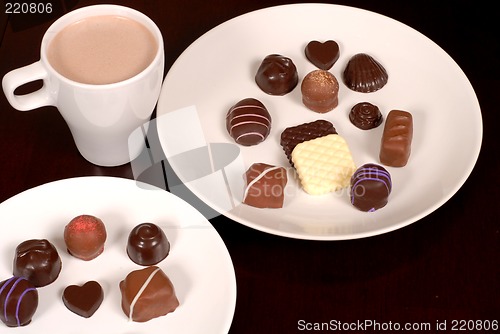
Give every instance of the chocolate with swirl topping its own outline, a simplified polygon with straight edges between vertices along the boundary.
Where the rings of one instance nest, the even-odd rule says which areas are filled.
[[[350,112],[349,117],[350,121],[357,127],[363,130],[367,130],[375,128],[379,126],[383,122],[383,117],[378,107],[368,102],[360,102],[353,106]]]

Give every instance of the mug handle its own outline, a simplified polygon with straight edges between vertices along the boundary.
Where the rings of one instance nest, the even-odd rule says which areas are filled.
[[[51,106],[55,105],[55,99],[53,95],[51,95],[45,81],[48,75],[48,73],[42,63],[39,61],[34,63],[11,71],[4,76],[2,82],[3,90],[10,104],[16,109],[22,111],[26,111],[38,108],[44,106]],[[22,95],[18,95],[14,94],[15,89],[25,84],[37,80],[43,80],[44,82],[43,87],[34,92]]]

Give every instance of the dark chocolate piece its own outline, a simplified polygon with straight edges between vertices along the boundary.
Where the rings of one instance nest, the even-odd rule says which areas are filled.
[[[324,120],[316,120],[316,121],[295,126],[286,128],[281,134],[280,143],[291,165],[293,166],[293,163],[291,157],[292,152],[296,145],[305,141],[311,140],[316,138],[325,136],[331,134],[337,134],[336,130],[331,122]]]
[[[130,272],[125,279],[119,283],[122,299],[122,309],[125,314],[130,320],[138,322],[145,322],[172,312],[179,306],[179,302],[176,296],[173,284],[165,273],[159,267],[154,266]]]
[[[130,232],[127,247],[127,253],[131,260],[137,264],[147,266],[157,264],[168,256],[170,249],[170,244],[163,230],[153,223],[144,223],[138,225]]]
[[[382,88],[388,81],[388,73],[382,65],[370,55],[364,53],[360,53],[353,56],[349,61],[343,73],[343,79],[346,86],[352,90],[365,93],[374,92]]]
[[[253,98],[246,98],[237,103],[228,110],[226,117],[226,128],[231,137],[239,144],[246,146],[257,145],[266,139],[270,133],[271,125],[271,116],[265,106],[259,101]]]
[[[287,182],[287,172],[285,168],[261,163],[255,163],[250,166],[245,175],[246,183],[247,185],[245,189],[243,202],[248,205],[259,208],[279,208],[283,207],[285,193],[284,189]]]
[[[36,311],[38,306],[38,292],[35,286],[26,279],[22,277],[13,277],[0,283],[0,318],[4,324],[10,327],[18,327],[27,325],[31,322],[32,318]]]
[[[80,316],[87,318],[91,317],[95,313],[102,303],[104,296],[102,287],[97,281],[90,281],[81,286],[71,285],[65,288],[62,299],[66,307],[71,311]]]
[[[339,58],[340,54],[338,45],[334,40],[329,40],[323,43],[317,41],[313,41],[309,42],[305,48],[305,54],[308,60],[318,68],[323,70],[327,70],[331,68]]]
[[[383,121],[383,117],[378,107],[368,102],[360,102],[353,106],[350,112],[349,117],[350,121],[357,127],[363,130],[367,130],[375,128],[379,126]]]
[[[56,248],[47,239],[34,239],[25,241],[18,245],[15,252],[15,257],[13,263],[13,276],[26,277],[35,287],[43,287],[55,281],[58,277],[62,267],[61,259]]]
[[[69,253],[75,257],[87,261],[94,259],[102,253],[104,249],[104,245],[107,237],[105,226],[100,218],[90,215],[81,215],[72,219],[65,228],[64,233],[64,239]]]
[[[330,72],[322,70],[316,70],[307,74],[304,78],[301,85],[302,99],[303,104],[308,108],[319,113],[325,113],[330,111],[338,105],[338,100],[339,84],[335,76]]]
[[[393,167],[402,167],[406,165],[411,153],[411,146],[413,134],[413,122],[411,113],[399,110],[391,110],[387,116],[382,137],[379,159],[382,164]]]
[[[357,208],[362,211],[372,212],[383,207],[387,204],[392,188],[392,184],[391,177],[388,171],[380,165],[369,163],[358,168],[352,176],[350,182],[351,187],[350,191],[351,203]]]
[[[298,73],[295,65],[291,59],[277,54],[273,54],[265,57],[258,69],[255,78],[257,85],[266,93],[272,95],[284,95],[292,91],[298,83]]]

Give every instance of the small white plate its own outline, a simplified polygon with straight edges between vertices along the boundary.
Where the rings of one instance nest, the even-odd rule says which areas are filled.
[[[53,182],[25,191],[0,204],[0,219],[2,226],[0,237],[0,281],[12,277],[12,266],[16,245],[28,239],[47,239],[55,245],[62,260],[62,272],[55,282],[39,289],[39,305],[30,325],[14,329],[16,333],[50,332],[55,334],[82,333],[132,333],[137,334],[168,333],[191,334],[208,333],[217,334],[228,333],[235,310],[236,294],[235,274],[230,256],[221,238],[211,224],[196,210],[184,201],[163,190],[125,179],[105,177],[84,177]],[[171,251],[167,258],[158,264],[173,282],[180,305],[173,313],[142,323],[130,322],[122,310],[119,283],[131,271],[144,268],[132,262],[127,256],[126,249],[128,235],[133,227],[144,222],[153,222],[163,229],[171,244]],[[70,256],[66,251],[63,235],[65,225],[74,217],[81,214],[90,214],[101,218],[106,226],[108,236],[103,253],[96,259],[86,262]],[[80,285],[90,280],[96,280],[102,285],[104,292],[104,301],[94,315],[87,319],[74,314],[65,307],[62,300],[62,292],[67,285]],[[0,327],[8,329],[1,321]]]
[[[352,239],[380,234],[400,228],[416,221],[437,209],[458,191],[472,171],[480,150],[482,138],[482,122],[479,104],[473,89],[464,73],[448,54],[428,38],[411,28],[395,20],[372,12],[344,6],[324,4],[296,4],[269,8],[249,13],[225,22],[200,37],[179,57],[166,76],[158,105],[158,118],[178,109],[192,105],[196,106],[207,143],[233,143],[225,128],[225,114],[233,104],[246,97],[253,97],[262,101],[272,115],[272,131],[266,141],[256,146],[240,148],[246,169],[255,161],[284,166],[289,166],[279,142],[281,132],[287,127],[322,119],[330,120],[348,143],[357,166],[370,162],[377,163],[383,125],[374,130],[364,131],[353,126],[347,118],[351,107],[358,102],[367,101],[377,105],[385,117],[392,108],[410,111],[414,118],[414,136],[409,164],[403,168],[389,168],[393,181],[393,191],[386,207],[372,213],[360,212],[350,204],[348,190],[319,197],[311,196],[302,191],[296,179],[292,178],[287,185],[285,206],[281,209],[256,209],[243,204],[223,214],[240,223],[265,232],[294,238],[324,240]],[[330,39],[336,40],[340,47],[340,58],[330,71],[341,81],[338,107],[327,114],[317,114],[304,107],[301,101],[300,85],[286,96],[270,96],[261,91],[255,83],[254,76],[261,61],[266,55],[277,53],[291,58],[297,66],[300,80],[315,67],[305,58],[304,49],[310,40],[326,41]],[[341,74],[351,56],[361,52],[368,53],[384,65],[389,74],[388,84],[379,91],[367,94],[351,91],[342,83]],[[177,144],[166,142],[167,135],[163,123],[159,122],[158,131],[161,145],[168,157],[168,148]],[[181,166],[171,165],[176,174],[182,174]],[[189,140],[190,133],[185,133],[185,137],[177,138],[178,142]],[[195,187],[190,187],[194,194],[201,194]],[[215,207],[209,200],[208,205]]]

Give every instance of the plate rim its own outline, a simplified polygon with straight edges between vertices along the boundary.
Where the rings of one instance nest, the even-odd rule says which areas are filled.
[[[235,270],[231,255],[223,239],[215,228],[199,211],[190,204],[178,196],[156,186],[140,181],[122,177],[108,176],[97,176],[86,176],[70,177],[51,181],[28,188],[8,198],[0,203],[0,213],[5,210],[11,210],[7,207],[24,196],[31,196],[42,188],[60,187],[67,183],[72,185],[84,183],[88,184],[103,183],[102,186],[108,188],[110,184],[115,185],[120,184],[124,187],[128,187],[134,184],[137,189],[159,193],[175,201],[179,201],[191,209],[191,214],[197,215],[203,223],[203,228],[211,231],[212,237],[215,237],[221,250],[224,254],[226,265],[224,267],[230,271],[226,285],[228,288],[228,299],[230,303],[227,307],[227,312],[224,317],[224,322],[220,325],[223,330],[221,333],[228,333],[234,320],[237,298],[237,283]],[[35,325],[31,325],[24,328],[33,329]],[[183,226],[177,226],[179,229]]]
[[[241,219],[230,211],[220,214],[238,223],[263,232],[279,236],[296,239],[325,241],[350,240],[375,236],[391,232],[415,223],[437,210],[452,198],[462,187],[469,178],[475,167],[482,149],[483,135],[483,124],[481,107],[473,86],[466,74],[454,59],[439,45],[427,36],[410,26],[389,16],[366,9],[345,5],[322,3],[297,3],[295,4],[284,4],[262,8],[238,15],[215,26],[200,36],[187,47],[174,62],[165,77],[164,84],[169,80],[169,76],[179,65],[180,61],[200,40],[208,38],[224,27],[237,21],[250,16],[258,16],[261,12],[278,11],[294,7],[306,7],[318,9],[325,8],[340,8],[362,13],[391,21],[395,24],[400,25],[423,38],[446,57],[448,61],[462,78],[467,90],[473,98],[471,102],[475,107],[473,113],[477,122],[477,128],[475,128],[477,144],[471,152],[472,156],[464,167],[464,171],[454,184],[438,202],[424,210],[396,224],[375,230],[336,235],[308,234],[298,233],[268,228],[245,219]],[[157,118],[170,111],[162,107],[166,98],[163,86],[158,103]],[[211,204],[206,203],[194,189],[188,186],[186,187],[209,206],[216,210]],[[163,150],[161,130],[159,126],[157,130],[160,140],[160,144]],[[175,168],[171,167],[175,174]]]

